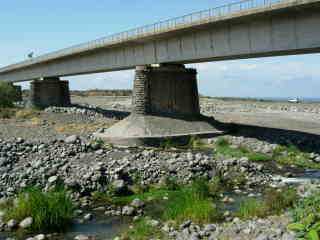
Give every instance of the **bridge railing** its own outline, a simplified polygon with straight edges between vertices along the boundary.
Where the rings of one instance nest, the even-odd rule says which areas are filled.
[[[66,56],[72,54],[110,45],[126,41],[169,31],[190,26],[196,25],[207,22],[210,22],[221,17],[257,8],[271,7],[280,3],[289,2],[293,0],[245,0],[233,3],[205,10],[174,18],[148,25],[136,28],[126,31],[118,33],[102,38],[82,44],[77,45],[47,54],[16,64],[0,69],[0,72],[13,69],[27,65],[31,65],[39,62],[46,61],[60,57]]]

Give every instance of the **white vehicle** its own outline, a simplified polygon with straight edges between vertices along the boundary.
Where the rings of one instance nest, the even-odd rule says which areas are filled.
[[[294,99],[289,99],[288,102],[293,103],[299,103],[300,101],[300,99],[298,98],[292,98]]]

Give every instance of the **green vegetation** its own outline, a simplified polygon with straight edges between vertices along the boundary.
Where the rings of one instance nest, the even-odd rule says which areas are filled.
[[[4,82],[0,82],[0,108],[6,108],[13,107],[15,99],[16,99],[16,94],[17,94],[15,89],[10,83]]]
[[[219,138],[216,143],[216,149],[215,147],[216,152],[222,155],[224,155],[237,158],[246,157],[251,161],[268,161],[272,159],[272,157],[266,154],[254,152],[242,146],[235,148],[231,147],[231,145],[227,139],[223,138]]]
[[[316,240],[320,238],[320,192],[318,191],[305,198],[300,200],[294,207],[292,211],[292,214],[294,221],[293,223],[288,225],[288,229],[292,230],[297,232],[298,239],[305,239]]]
[[[240,206],[238,212],[235,214],[239,217],[243,219],[248,219],[252,217],[262,217],[266,216],[266,212],[265,211],[263,202],[254,198],[250,198],[243,201],[240,204]]]
[[[264,199],[262,200],[251,198],[245,200],[240,203],[240,207],[236,215],[241,218],[246,219],[253,217],[264,217],[269,215],[280,214],[284,210],[288,208],[293,206],[296,201],[297,201],[298,197],[295,189],[291,188],[285,188],[280,191],[273,189],[267,189],[264,194]]]
[[[185,149],[202,150],[206,149],[209,149],[213,146],[208,145],[201,141],[201,139],[197,136],[191,136],[191,137],[187,139],[171,138],[167,138],[160,142],[160,148],[167,149],[176,148]]]
[[[230,142],[224,138],[219,138],[215,145],[215,149],[216,153],[223,155],[237,158],[246,157],[251,161],[259,162],[274,161],[282,165],[293,165],[298,167],[305,168],[320,169],[320,164],[312,161],[309,157],[309,153],[303,152],[293,145],[285,146],[279,146],[274,150],[272,154],[266,154],[252,151],[249,149],[243,146],[236,148],[232,147]]]
[[[152,225],[146,218],[143,218],[134,223],[133,228],[130,229],[123,233],[121,237],[122,240],[140,240],[159,239],[165,239],[163,234],[160,229]]]
[[[133,188],[140,190],[133,191],[133,194],[128,196],[117,196],[113,195],[108,192],[102,193],[95,193],[93,196],[94,201],[97,203],[109,204],[118,206],[119,205],[127,205],[135,199],[137,198],[143,201],[153,202],[160,206],[160,210],[155,207],[151,209],[148,215],[153,215],[156,211],[160,212],[161,218],[166,221],[172,220],[177,223],[180,223],[187,220],[191,220],[197,223],[204,223],[220,219],[220,215],[214,203],[214,200],[221,188],[219,185],[221,181],[213,180],[209,182],[201,179],[195,180],[192,184],[179,186],[174,179],[168,179],[167,181],[168,185],[164,186],[151,186],[142,190],[137,187]],[[168,201],[163,198],[169,199]]]
[[[292,165],[303,168],[307,168],[320,169],[320,164],[318,163],[313,162],[309,157],[309,153],[307,153],[303,152],[293,145],[288,145],[290,146],[280,146],[275,149],[273,153],[273,157],[279,164],[286,165]]]
[[[209,191],[209,187],[204,180],[197,180],[189,186],[184,188],[172,195],[170,200],[167,205],[163,215],[165,221],[172,220],[177,223],[181,223],[187,220],[190,220],[196,223],[207,223],[219,219],[220,215],[217,208],[212,199]]]
[[[33,217],[33,222],[30,230],[37,231],[60,231],[67,227],[70,223],[73,217],[74,208],[73,204],[71,200],[67,194],[64,189],[56,189],[45,193],[40,190],[36,188],[31,188],[23,192],[18,195],[17,204],[12,204],[5,209],[5,220],[14,219],[20,221],[28,217]]]

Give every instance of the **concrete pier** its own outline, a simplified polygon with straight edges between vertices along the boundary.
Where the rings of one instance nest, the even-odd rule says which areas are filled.
[[[188,69],[181,65],[167,64],[169,65],[162,65],[158,67],[142,66],[138,66],[136,69],[136,74],[134,82],[133,101],[133,113],[138,114],[165,115],[188,116],[200,115],[197,83],[197,73],[195,69]]]
[[[13,85],[15,84],[11,83],[12,86],[15,90],[15,97],[14,101],[17,102],[21,102],[23,100],[22,95],[22,90],[21,86]]]
[[[169,64],[165,64],[156,67],[152,66],[138,66],[136,69],[132,101],[133,105],[133,109],[131,115],[127,118],[119,122],[108,129],[103,133],[96,133],[95,137],[104,139],[114,144],[130,146],[153,143],[165,138],[183,137],[192,135],[213,134],[222,133],[213,124],[214,120],[201,115],[200,112],[197,82],[197,70],[185,68],[184,65]]]
[[[36,80],[31,82],[30,97],[30,105],[36,107],[43,108],[51,106],[67,106],[71,104],[70,99],[69,86],[68,81],[63,81],[58,78],[45,78],[42,80]]]

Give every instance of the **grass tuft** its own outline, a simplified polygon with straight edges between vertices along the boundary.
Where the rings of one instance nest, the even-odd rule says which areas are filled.
[[[134,223],[133,227],[122,234],[121,239],[124,240],[140,240],[159,239],[165,239],[163,234],[160,229],[156,227],[151,225],[146,218],[144,218]]]
[[[74,206],[70,198],[66,192],[62,189],[58,189],[45,193],[40,190],[36,188],[31,188],[23,192],[18,195],[17,204],[13,205],[6,210],[5,218],[8,220],[11,219],[16,219],[17,221],[21,221],[28,217],[33,217],[33,223],[30,230],[37,231],[60,231],[66,228],[70,223],[73,217]]]
[[[172,220],[177,223],[181,223],[187,220],[190,220],[196,223],[206,223],[220,219],[220,214],[216,206],[210,196],[209,192],[209,188],[204,180],[197,180],[190,186],[182,188],[181,190],[172,195],[170,200],[167,204],[166,208],[163,215],[163,219],[167,221]]]
[[[250,198],[243,201],[240,204],[239,211],[235,214],[239,217],[244,219],[248,219],[252,217],[264,217],[269,215],[280,214],[286,209],[293,206],[296,201],[297,201],[298,197],[295,189],[291,188],[285,188],[280,191],[273,189],[267,189],[264,194],[264,200],[259,200],[254,198]]]

